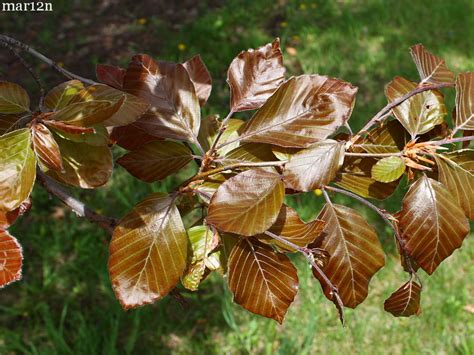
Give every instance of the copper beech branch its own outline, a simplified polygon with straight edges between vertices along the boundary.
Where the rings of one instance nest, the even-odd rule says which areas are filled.
[[[335,304],[339,312],[341,322],[344,326],[345,322],[343,307],[344,307],[342,300],[339,295],[338,288],[334,285],[321,268],[317,265],[315,261],[312,253],[310,249],[303,247],[301,247],[276,234],[266,230],[265,234],[274,239],[280,242],[301,253],[306,258],[309,263],[323,280],[326,284],[331,290],[332,297]]]
[[[22,42],[8,36],[0,34],[0,42],[4,43],[22,50],[32,55],[48,65],[61,74],[65,76],[70,79],[76,79],[80,81],[90,85],[97,84],[95,81],[82,77],[67,70],[61,67],[55,62],[38,51]]]
[[[60,200],[80,217],[84,217],[91,222],[96,224],[105,230],[112,236],[115,227],[118,221],[117,219],[100,214],[91,209],[82,202],[74,197],[58,183],[56,181],[45,174],[38,169],[37,174],[38,181],[50,194],[55,196],[60,199]]]

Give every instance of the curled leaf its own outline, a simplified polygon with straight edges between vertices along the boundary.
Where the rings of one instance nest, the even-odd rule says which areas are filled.
[[[231,63],[228,70],[227,79],[231,92],[231,110],[234,112],[257,109],[262,106],[284,80],[285,71],[279,39],[277,38],[271,43],[265,45],[255,50],[251,49],[241,52]]]
[[[54,139],[53,135],[46,126],[40,123],[37,123],[31,126],[32,136],[32,140],[35,153],[39,160],[46,168],[51,169],[57,171],[62,171],[63,169],[61,155],[58,145]]]
[[[212,79],[209,72],[206,67],[199,54],[190,59],[183,63],[184,68],[186,69],[193,84],[201,107],[205,105],[211,93],[212,89]]]
[[[384,310],[392,314],[396,317],[408,317],[414,315],[419,315],[421,312],[420,302],[421,290],[422,290],[421,286],[414,281],[410,280],[403,285],[390,296],[384,303]]]

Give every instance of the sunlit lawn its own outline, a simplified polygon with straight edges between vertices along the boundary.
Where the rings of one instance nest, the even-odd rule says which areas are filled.
[[[234,305],[222,279],[216,276],[205,282],[198,294],[188,295],[189,305],[183,309],[174,299],[166,299],[155,305],[123,313],[114,297],[107,274],[108,237],[92,225],[77,218],[39,189],[34,194],[35,202],[32,212],[13,231],[23,244],[25,251],[24,280],[0,291],[0,353],[66,354],[121,353],[279,353],[284,354],[339,353],[396,354],[419,353],[474,354],[474,241],[471,234],[463,246],[430,277],[423,273],[422,315],[408,319],[396,319],[383,311],[383,302],[406,278],[396,256],[390,231],[371,212],[364,212],[378,230],[387,255],[387,266],[373,278],[368,299],[354,311],[346,311],[347,326],[342,329],[333,305],[322,296],[320,287],[301,258],[295,256],[300,274],[300,290],[283,326],[251,314]],[[225,82],[225,70],[232,57],[241,50],[268,42],[275,36],[280,36],[290,74],[317,73],[340,77],[360,87],[352,122],[355,130],[385,103],[382,87],[397,74],[416,80],[417,74],[408,52],[409,46],[420,42],[435,53],[445,58],[451,68],[457,71],[474,70],[474,6],[471,1],[288,1],[286,9],[269,0],[229,2],[219,8],[206,11],[195,21],[176,31],[163,32],[159,18],[150,18],[145,26],[133,25],[130,30],[135,31],[137,40],[129,43],[130,51],[160,53],[164,59],[181,60],[200,51],[214,78],[215,87],[206,113],[227,114],[228,91]],[[81,197],[105,213],[121,216],[150,191],[167,191],[177,184],[174,180],[149,186],[137,181],[118,168],[109,186],[97,192],[79,192]],[[315,218],[323,202],[321,197],[307,194],[290,200],[305,219]],[[142,47],[139,38],[145,32],[161,37],[162,47]],[[405,187],[403,182],[394,197],[379,205],[392,211],[397,210]],[[345,198],[335,197],[338,202],[360,207]],[[43,49],[47,47],[47,37],[40,37]],[[447,100],[452,102],[453,94],[447,93]],[[91,58],[95,61],[104,61],[108,58]],[[69,68],[75,63],[64,63]]]

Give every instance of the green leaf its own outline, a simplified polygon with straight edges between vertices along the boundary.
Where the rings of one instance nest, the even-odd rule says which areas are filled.
[[[131,174],[137,178],[146,182],[150,182],[162,180],[172,174],[176,173],[193,160],[192,152],[187,147],[180,143],[169,141],[155,141],[146,144],[136,150],[129,153],[118,159],[117,163],[123,167]]]
[[[408,141],[409,142],[410,138],[407,132],[398,120],[391,120],[384,125],[371,130],[366,138],[358,146],[366,151],[366,152],[375,154],[396,153],[402,151]]]
[[[405,171],[406,167],[403,159],[397,156],[391,156],[380,160],[374,165],[372,167],[372,178],[377,181],[384,183],[386,183],[398,180],[403,174]]]
[[[50,120],[62,121],[70,125],[82,127],[90,127],[108,120],[118,112],[124,104],[126,98],[125,94],[121,93],[121,96],[111,98],[109,97],[104,99],[100,98],[95,98],[93,94],[99,84],[96,86],[91,86],[83,89],[70,99],[67,105],[55,112],[47,118]],[[108,88],[104,84],[103,87]]]
[[[435,158],[438,169],[438,180],[447,187],[462,208],[469,219],[474,219],[474,174],[465,168],[462,164],[450,159],[449,155],[435,155]],[[471,163],[473,160],[472,151],[470,151],[471,154],[464,152],[467,159],[471,158]],[[458,158],[462,154],[462,152],[457,154]]]
[[[132,123],[138,120],[148,109],[150,105],[145,101],[134,95],[120,91],[108,86],[99,84],[97,85],[89,86],[87,89],[87,94],[86,101],[101,100],[108,101],[113,103],[120,101],[124,96],[123,104],[117,111],[104,121],[101,123],[106,126],[111,127],[124,126]]]
[[[110,244],[109,273],[115,294],[124,309],[133,308],[152,303],[166,296],[177,284],[185,271],[189,242],[183,223],[174,202],[174,198],[164,194],[158,193],[149,196],[139,204],[121,220],[115,230]]]
[[[97,124],[87,129],[92,129],[92,132],[72,133],[56,128],[56,125],[50,125],[51,121],[48,121],[46,124],[51,128],[54,133],[64,139],[72,142],[81,143],[85,143],[92,146],[108,146],[109,142],[109,136],[107,130],[103,124]]]
[[[435,56],[424,48],[424,45],[418,44],[411,47],[411,54],[419,73],[422,80],[419,84],[432,83],[430,84],[450,83],[454,83],[454,76],[453,72],[448,69],[443,59]]]
[[[182,279],[183,286],[189,290],[196,291],[204,275],[208,258],[211,253],[217,246],[219,242],[218,234],[212,232],[207,226],[196,226],[188,229],[188,236],[191,244],[192,254],[191,261]]]
[[[346,82],[336,79],[318,75],[303,75],[291,78],[281,85],[277,90],[255,114],[248,122],[241,137],[244,141],[271,144],[287,147],[295,147],[304,148],[326,138],[347,122],[351,114],[354,105],[357,88]]]
[[[205,151],[209,150],[217,136],[219,130],[221,126],[222,122],[218,120],[218,116],[214,115],[206,117],[202,120],[200,129],[198,139]],[[221,144],[235,140],[239,137],[241,131],[245,123],[245,121],[238,119],[230,119],[227,124],[227,128],[222,135],[219,141]],[[225,146],[218,150],[219,156],[224,156],[230,151],[238,147],[240,142],[236,141]]]
[[[187,71],[183,65],[165,62],[156,62],[150,57],[146,55],[135,55],[128,67],[124,80],[124,90],[143,99],[150,104],[150,111],[137,122],[140,128],[148,133],[157,137],[188,141],[196,144],[200,125],[200,110],[199,101],[196,95],[194,86]]]
[[[0,113],[8,114],[21,113],[29,111],[30,100],[28,95],[26,91],[20,86],[14,83],[4,81],[0,81]]]
[[[281,324],[290,305],[293,301],[298,291],[298,278],[296,269],[288,257],[283,254],[275,253],[270,246],[261,243],[253,238],[241,239],[233,248],[229,260],[228,281],[229,289],[233,292],[235,302],[251,312],[266,317],[274,319]]]
[[[367,296],[370,279],[385,263],[383,250],[373,227],[355,210],[345,206],[334,204],[326,204],[317,218],[326,223],[323,233],[324,237],[317,240],[316,246],[326,250],[330,256],[327,264],[322,270],[337,288],[344,306],[354,308],[365,300]],[[314,276],[318,278],[327,298],[332,301],[332,290],[313,269]]]
[[[21,268],[22,270],[23,256],[22,247],[14,237],[10,235],[8,231],[0,229],[0,289],[13,282],[21,279],[22,275]]]
[[[269,43],[255,50],[251,49],[241,52],[232,62],[229,67],[227,75],[227,81],[230,87],[231,95],[231,110],[234,112],[257,109],[261,107],[284,80],[285,70],[283,63],[282,52],[280,46],[280,41],[277,37],[272,43]]]
[[[269,229],[269,231],[284,238],[288,241],[300,247],[305,247],[309,244],[313,243],[315,240],[321,233],[326,223],[317,219],[307,223],[303,222],[296,212],[295,210],[285,205],[283,205],[275,222]],[[264,234],[258,236],[258,239],[263,242],[278,246],[279,250],[295,252],[295,250],[287,245]]]
[[[344,144],[330,139],[316,143],[310,147],[292,155],[290,160],[286,165],[283,173],[285,186],[294,190],[301,191],[311,191],[317,188],[322,188],[334,179],[338,170],[342,165],[344,157]]]
[[[251,143],[244,143],[236,148],[228,152],[223,159],[225,163],[231,164],[234,163],[259,162],[272,161],[276,161],[276,158],[272,152],[271,146],[267,144]]]
[[[336,185],[353,192],[365,198],[384,199],[388,197],[394,192],[400,181],[396,181],[389,183],[381,183],[372,178],[372,168],[377,162],[375,158],[346,157],[343,166],[337,176],[335,181]]]
[[[57,111],[62,109],[67,106],[76,95],[85,88],[83,84],[78,80],[69,80],[71,81],[64,82],[58,85],[49,91],[45,98],[44,103],[47,108],[53,111]]]
[[[452,254],[454,250],[460,247],[469,230],[469,223],[457,201],[443,184],[425,176],[423,176],[412,185],[403,200],[403,206],[399,218],[399,223],[407,252],[428,274],[432,274],[442,261]]]
[[[276,220],[283,202],[285,191],[283,182],[278,174],[259,169],[254,169],[243,172],[229,179],[220,185],[210,202],[207,219],[207,223],[215,226],[220,230],[245,236],[250,236],[262,233],[268,229]]]
[[[468,72],[459,74],[456,79],[456,100],[455,131],[460,130],[474,130],[474,72]]]
[[[410,280],[403,285],[397,290],[385,301],[384,306],[384,310],[392,314],[396,317],[408,317],[413,315],[417,315],[421,314],[420,299],[422,287],[414,281]]]
[[[104,185],[109,179],[111,175],[113,167],[112,155],[108,146],[92,146],[86,143],[80,143],[71,141],[63,138],[54,133],[54,138],[58,145],[61,153],[64,170],[60,173],[50,169],[47,174],[59,181],[63,183],[87,189],[92,189]]]
[[[444,118],[447,114],[443,96],[438,90],[432,90],[419,93],[413,96],[399,105],[392,109],[394,115],[410,134],[413,139],[418,135],[428,132],[436,126],[444,122]],[[395,101],[416,88],[417,84],[401,77],[396,77],[393,81],[388,84],[385,91],[389,102]]]
[[[0,137],[0,211],[10,211],[15,209],[20,206],[22,202],[26,200],[32,191],[36,176],[36,162],[35,155],[31,146],[32,141],[29,129],[24,128],[7,134]]]

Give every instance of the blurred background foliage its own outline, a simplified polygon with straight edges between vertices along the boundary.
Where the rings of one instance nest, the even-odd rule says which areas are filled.
[[[184,308],[170,297],[145,308],[123,312],[114,297],[107,274],[108,236],[93,225],[79,219],[40,189],[35,188],[33,210],[12,229],[23,245],[25,256],[23,281],[9,286],[0,292],[0,353],[62,354],[169,353],[221,354],[300,353],[401,353],[474,354],[474,243],[472,236],[429,278],[423,273],[422,315],[411,319],[395,319],[383,311],[383,300],[404,281],[389,229],[369,211],[363,211],[378,230],[387,254],[387,266],[372,280],[369,298],[355,311],[347,310],[347,328],[341,328],[332,304],[322,296],[320,286],[302,260],[295,258],[300,272],[300,292],[283,325],[250,314],[232,303],[230,294],[221,278],[216,276],[204,282],[198,294],[185,294],[189,304]],[[53,0],[53,13],[0,13],[0,31],[26,42],[74,72],[93,79],[96,63],[125,65],[134,53],[147,53],[158,59],[181,61],[200,52],[213,77],[215,87],[203,114],[227,115],[229,92],[225,81],[227,66],[235,55],[246,48],[260,46],[280,36],[289,74],[318,73],[338,77],[359,86],[357,104],[350,122],[354,130],[360,128],[385,102],[383,86],[398,74],[416,81],[418,77],[407,48],[421,42],[432,52],[445,58],[449,67],[457,72],[474,70],[474,3],[469,0],[399,0],[395,1],[319,0],[145,0],[141,1],[95,0]],[[175,179],[152,185],[139,182],[117,167],[110,184],[96,191],[75,191],[78,196],[102,212],[119,217],[151,191],[168,191],[178,184]],[[36,86],[7,50],[0,51],[0,75],[2,79],[17,82],[28,88],[32,96],[37,95]],[[322,197],[306,193],[288,201],[306,219],[314,218],[323,204]],[[392,211],[397,211],[407,183],[403,182],[394,196],[378,205]],[[49,87],[65,80],[40,63],[34,62]],[[360,209],[354,202],[338,196],[334,200]],[[454,92],[447,92],[448,108],[453,106]]]

